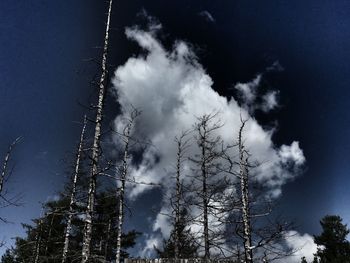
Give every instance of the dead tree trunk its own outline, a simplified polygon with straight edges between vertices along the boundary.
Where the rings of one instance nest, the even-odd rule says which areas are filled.
[[[7,169],[8,171],[8,165],[11,154],[12,151],[15,145],[19,142],[21,138],[19,137],[11,143],[5,156],[5,158],[3,164],[2,171],[0,177],[0,195],[1,195],[3,190],[5,181],[8,174]]]
[[[116,263],[120,263],[121,251],[121,242],[122,228],[124,219],[125,191],[125,185],[127,178],[128,169],[129,149],[132,130],[135,120],[140,113],[138,110],[134,109],[131,113],[126,126],[123,132],[124,150],[120,181],[121,179],[121,184],[117,194],[118,201],[118,212],[117,233],[116,256]]]
[[[40,254],[40,250],[42,239],[42,218],[40,218],[38,224],[38,232],[37,232],[35,245],[33,253],[34,255],[34,263],[38,263],[39,261]]]
[[[201,171],[201,181],[202,185],[201,194],[203,214],[203,218],[202,222],[203,226],[204,250],[204,258],[205,260],[209,259],[210,255],[209,233],[208,220],[208,207],[209,203],[208,196],[207,181],[208,177],[207,168],[207,152],[208,130],[207,132],[208,126],[208,120],[207,116],[203,116],[200,121],[197,125],[198,136],[198,144],[200,148],[201,152],[199,163]]]
[[[177,140],[177,144],[178,148],[177,157],[176,176],[176,187],[175,214],[175,245],[174,249],[175,255],[175,260],[179,258],[179,233],[178,226],[180,218],[180,204],[181,184],[180,182],[181,158],[182,143],[181,139]]]
[[[246,263],[253,263],[253,257],[251,237],[250,211],[249,210],[249,190],[248,167],[248,157],[242,141],[242,135],[245,124],[245,121],[243,121],[239,131],[238,141],[239,153],[239,165],[240,169],[239,176],[240,180],[241,200],[242,205],[241,209],[242,211],[243,233],[244,244],[245,260]]]
[[[193,160],[200,168],[200,172],[198,179],[201,185],[198,195],[201,200],[201,205],[198,205],[202,212],[202,216],[201,223],[203,227],[204,255],[204,259],[207,261],[210,257],[210,252],[211,242],[209,232],[209,212],[210,198],[213,194],[214,190],[214,177],[217,173],[217,162],[221,155],[221,153],[216,149],[221,143],[221,138],[218,136],[214,136],[216,130],[222,127],[219,121],[215,121],[216,117],[216,114],[208,114],[210,115],[205,115],[199,118],[195,128],[197,132],[197,143],[200,150],[199,158],[197,160]]]
[[[65,263],[67,260],[67,256],[69,245],[69,241],[71,233],[72,227],[72,222],[74,210],[74,205],[76,201],[76,190],[78,178],[79,175],[81,162],[83,147],[84,138],[86,129],[87,122],[87,118],[88,117],[84,116],[84,121],[83,126],[80,137],[80,141],[78,147],[76,155],[76,159],[74,173],[72,180],[72,189],[70,199],[69,209],[68,214],[68,218],[65,231],[65,236],[63,249],[62,258],[62,263]]]
[[[188,146],[188,140],[184,140],[188,133],[184,132],[183,132],[179,138],[175,137],[175,141],[177,145],[177,149],[176,172],[176,178],[175,201],[175,237],[174,252],[175,260],[179,259],[180,257],[180,232],[179,228],[181,213],[181,206],[180,204],[182,193],[181,177],[182,165],[185,151]]]
[[[94,210],[96,189],[96,184],[98,173],[98,167],[100,152],[100,143],[102,122],[103,116],[104,102],[106,90],[107,64],[107,60],[109,41],[109,36],[111,13],[113,0],[109,0],[109,6],[105,34],[102,61],[102,71],[99,86],[98,104],[96,106],[97,110],[95,124],[95,130],[92,151],[92,164],[89,187],[88,194],[88,202],[86,211],[84,232],[82,250],[82,258],[81,262],[85,263],[89,260],[91,251],[92,227],[92,223]]]

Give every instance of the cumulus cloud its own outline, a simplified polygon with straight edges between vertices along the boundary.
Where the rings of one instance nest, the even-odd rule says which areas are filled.
[[[315,244],[312,236],[308,234],[304,234],[302,235],[299,233],[295,231],[290,231],[285,235],[289,237],[287,238],[286,239],[286,244],[287,248],[292,250],[296,252],[292,256],[278,260],[275,262],[282,263],[300,263],[302,257],[305,257],[308,262],[312,262],[313,260],[314,255],[317,251],[317,245]]]
[[[254,158],[262,163],[255,171],[260,182],[270,188],[272,194],[275,198],[281,194],[281,188],[288,180],[292,179],[297,175],[289,167],[298,167],[306,161],[298,142],[293,142],[290,146],[286,145],[279,147],[272,142],[273,130],[267,130],[262,127],[247,108],[239,105],[235,99],[222,96],[212,88],[213,81],[204,69],[187,43],[180,41],[175,42],[171,51],[166,50],[156,37],[158,26],[154,26],[148,31],[144,31],[136,27],[126,29],[126,35],[129,39],[135,41],[147,54],[132,57],[116,70],[113,82],[122,113],[115,121],[116,130],[122,129],[124,125],[122,119],[128,114],[131,104],[142,111],[142,116],[137,120],[135,128],[135,136],[150,139],[154,145],[143,150],[141,161],[130,168],[130,176],[138,181],[164,184],[166,193],[172,190],[166,187],[172,185],[174,178],[166,171],[175,162],[176,148],[173,138],[183,131],[192,128],[198,117],[215,112],[219,112],[221,122],[226,124],[216,132],[226,143],[231,143],[236,139],[242,117],[249,120],[246,125],[244,133],[245,144]],[[255,92],[262,78],[259,74],[251,83],[240,83],[235,86],[241,91],[245,101],[253,103],[257,96]],[[169,222],[159,213],[152,228],[161,232],[164,237],[169,236]],[[128,185],[129,198],[136,198],[146,191],[153,189],[148,186],[140,184]],[[145,254],[155,242],[159,242],[159,237],[153,236],[146,243]],[[185,163],[184,174],[190,175],[193,171],[189,163]],[[194,144],[188,150],[188,154],[193,156],[197,150]],[[274,103],[273,98],[267,98],[267,103],[271,108]],[[193,226],[196,231],[200,231],[199,227]],[[189,180],[186,176],[185,182]],[[162,209],[166,209],[166,204]]]
[[[204,10],[200,12],[199,11],[199,16],[201,16],[205,18],[206,20],[206,21],[214,23],[215,21],[215,19],[209,11],[205,10]]]

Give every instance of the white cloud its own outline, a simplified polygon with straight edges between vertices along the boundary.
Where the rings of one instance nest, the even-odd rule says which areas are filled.
[[[160,248],[161,246],[161,238],[158,236],[151,235],[148,239],[147,237],[146,243],[143,249],[140,254],[141,257],[146,258],[151,258],[154,253],[154,247]]]
[[[279,151],[279,155],[281,159],[281,162],[285,164],[288,163],[293,163],[297,165],[300,165],[304,163],[305,162],[305,158],[303,152],[300,148],[299,146],[299,142],[294,141],[290,146],[284,145],[281,146]]]
[[[163,237],[168,238],[170,235],[171,230],[169,226],[169,216],[166,216],[171,214],[171,212],[169,206],[163,206],[157,216],[153,224],[153,231],[155,231],[160,230],[162,234]]]
[[[264,112],[268,112],[272,110],[278,106],[278,100],[277,95],[278,97],[278,91],[270,91],[268,92],[262,96],[262,103],[260,107]]]
[[[243,106],[246,108],[250,108],[255,101],[257,96],[257,89],[260,84],[262,76],[263,75],[259,74],[251,81],[246,83],[237,83],[234,88],[238,90],[240,96],[243,102]]]
[[[213,81],[198,61],[192,50],[185,42],[176,41],[171,51],[167,51],[157,39],[155,29],[162,26],[158,26],[147,32],[141,30],[136,27],[127,29],[126,34],[129,39],[137,42],[143,49],[147,51],[147,55],[132,57],[128,59],[126,63],[118,68],[113,79],[114,88],[117,93],[118,101],[121,106],[122,114],[115,121],[116,128],[120,130],[123,126],[123,115],[128,114],[130,108],[130,104],[142,110],[142,116],[137,120],[135,128],[135,135],[141,138],[149,138],[155,146],[146,148],[142,155],[142,161],[136,166],[131,167],[130,172],[131,176],[137,180],[145,182],[162,183],[167,193],[172,190],[166,187],[173,185],[172,177],[166,170],[175,162],[176,148],[173,138],[182,131],[190,129],[196,121],[196,117],[215,112],[219,112],[221,122],[225,124],[217,133],[227,142],[231,143],[237,137],[241,117],[249,119],[245,127],[244,136],[246,145],[253,157],[262,163],[256,170],[259,181],[270,187],[272,196],[278,197],[281,193],[281,187],[289,180],[296,176],[289,167],[298,167],[306,161],[298,142],[293,142],[290,146],[284,145],[280,148],[272,142],[273,130],[265,130],[245,107],[240,107],[235,99],[223,97],[212,88]],[[254,103],[257,95],[255,91],[261,80],[261,75],[258,75],[251,83],[237,83],[236,88],[241,91],[246,102]],[[169,236],[169,229],[168,222],[159,214],[153,226],[153,230],[160,230],[164,236]],[[142,185],[129,185],[129,198],[136,198],[145,191],[152,189],[148,186]],[[147,242],[144,254],[152,247],[156,239],[153,235]],[[190,155],[196,154],[197,149],[194,144],[187,150]],[[192,170],[188,162],[184,168],[184,174],[191,174]],[[200,227],[193,226],[192,230],[200,232]],[[188,176],[184,181],[189,182]],[[162,209],[166,209],[165,205]]]
[[[244,83],[240,83],[235,84],[234,88],[238,91],[238,95],[240,99],[240,105],[252,114],[258,109],[262,110],[266,113],[278,107],[278,96],[279,92],[275,90],[269,91],[259,96],[259,92],[258,88],[260,87],[263,76],[262,73],[257,75],[254,79],[248,82]],[[274,62],[274,64],[266,69],[266,72],[271,71],[276,67]],[[258,101],[259,97],[261,96],[261,101]]]
[[[276,262],[281,263],[300,263],[303,256],[305,256],[305,257],[308,262],[312,262],[313,260],[314,255],[317,251],[317,246],[314,242],[313,237],[308,234],[304,234],[302,235],[299,233],[295,231],[290,231],[285,235],[289,237],[287,238],[286,239],[286,244],[288,248],[293,250],[296,251],[292,256],[276,261]]]

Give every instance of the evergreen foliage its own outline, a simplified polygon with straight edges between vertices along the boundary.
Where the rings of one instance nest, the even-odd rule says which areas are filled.
[[[53,262],[51,263],[61,262],[64,237],[69,199],[62,194],[57,200],[47,202],[43,208],[45,212],[43,216],[32,220],[33,224],[22,224],[26,231],[25,237],[17,237],[14,248],[6,251],[1,260],[1,263],[35,262],[35,258],[38,253],[38,262]],[[92,255],[93,261],[112,261],[115,256],[114,250],[116,245],[116,237],[117,233],[115,232],[117,221],[116,202],[118,201],[111,191],[104,191],[97,195],[97,200],[95,217],[98,219],[94,225],[94,234],[92,242]],[[84,226],[83,216],[84,207],[78,204],[76,207],[76,214],[73,218],[73,229],[69,244],[68,258],[68,262],[75,262],[80,261],[81,255],[83,230]],[[126,249],[135,245],[135,240],[141,234],[134,230],[122,235],[122,258],[129,257]]]
[[[328,215],[321,219],[320,223],[323,231],[319,236],[314,237],[315,242],[318,246],[318,250],[315,256],[314,262],[321,263],[345,263],[350,262],[350,243],[346,238],[350,231],[347,227],[347,225],[342,223],[342,217],[335,215]]]
[[[187,209],[182,209],[180,218],[179,223],[177,227],[179,235],[179,245],[180,243],[179,252],[179,258],[183,258],[186,259],[190,258],[194,258],[198,256],[197,251],[199,247],[195,240],[195,239],[187,225]],[[163,240],[163,250],[155,247],[157,253],[160,258],[175,258],[175,232],[176,226],[174,226],[172,231],[168,240]]]

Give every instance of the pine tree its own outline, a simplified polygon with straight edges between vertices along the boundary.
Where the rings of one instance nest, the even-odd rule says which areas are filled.
[[[163,241],[163,251],[155,247],[155,249],[159,257],[164,258],[175,258],[175,251],[176,237],[175,232],[177,228],[178,234],[179,243],[178,252],[178,258],[194,258],[198,256],[197,252],[199,247],[195,239],[187,225],[187,210],[183,209],[180,214],[180,217],[178,222],[178,226],[173,228],[170,235],[169,239]]]
[[[33,224],[22,224],[26,231],[26,236],[16,238],[16,242],[12,252],[14,262],[48,262],[57,263],[62,262],[62,251],[64,243],[66,223],[68,215],[70,200],[69,196],[61,194],[56,200],[45,203],[43,207],[43,216],[32,220]],[[117,202],[114,191],[102,191],[96,197],[96,211],[95,215],[96,219],[94,226],[95,230],[92,237],[91,246],[91,259],[112,261],[115,257],[116,239],[116,234]],[[83,218],[75,215],[82,214],[85,207],[75,206],[75,214],[72,219],[72,229],[67,257],[67,262],[78,262],[81,258],[81,254],[84,226]],[[135,239],[141,234],[135,231],[130,231],[122,236],[122,249],[121,257],[124,258],[128,256],[126,249],[135,245]],[[108,222],[112,223],[108,231]]]
[[[11,249],[7,249],[4,254],[1,258],[1,263],[15,263],[15,259],[13,253]]]
[[[301,259],[301,263],[307,263],[307,261],[305,257],[302,257]]]
[[[319,263],[345,263],[350,262],[350,243],[346,238],[350,231],[347,227],[347,225],[342,223],[342,217],[335,215],[328,215],[321,219],[320,223],[323,231],[319,236],[314,237],[315,242],[319,247],[316,255],[319,259]]]

